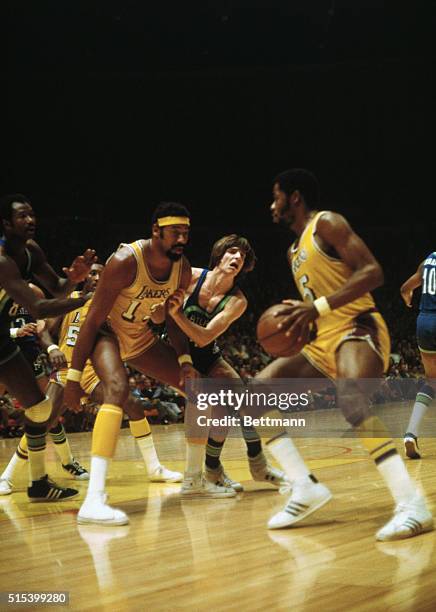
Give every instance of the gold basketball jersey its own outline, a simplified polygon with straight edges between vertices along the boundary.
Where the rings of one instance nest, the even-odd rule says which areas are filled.
[[[148,269],[143,250],[145,243],[143,239],[130,244],[121,246],[129,248],[136,259],[137,269],[136,276],[132,284],[121,291],[116,300],[109,315],[110,325],[117,335],[120,346],[121,355],[124,360],[137,356],[149,348],[157,340],[146,323],[150,317],[152,305],[164,302],[179,287],[182,267],[182,258],[178,262],[173,262],[169,278],[163,281],[155,280]]]
[[[69,367],[70,366],[73,352],[81,326],[85,320],[92,300],[88,300],[83,306],[66,314],[63,319],[62,322],[59,335],[59,347],[65,356]],[[80,297],[81,293],[77,291],[73,291],[70,297],[75,298]],[[86,363],[90,363],[89,359]]]
[[[318,219],[328,211],[319,211],[307,225],[299,239],[292,244],[288,251],[288,260],[291,266],[295,282],[303,300],[312,302],[322,296],[328,296],[337,291],[347,280],[352,274],[353,270],[341,260],[330,256],[324,253],[315,241],[315,236]],[[345,320],[354,318],[360,313],[371,310],[375,310],[375,303],[370,293],[366,293],[352,302],[347,304],[316,320],[316,326],[319,333],[336,326],[343,324]]]

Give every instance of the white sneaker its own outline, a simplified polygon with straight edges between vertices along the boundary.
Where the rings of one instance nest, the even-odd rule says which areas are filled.
[[[376,539],[380,541],[388,541],[408,538],[433,530],[434,527],[433,518],[426,506],[424,498],[420,496],[416,496],[410,503],[401,503],[396,506],[392,519],[376,533]]]
[[[324,484],[310,482],[294,483],[292,493],[284,509],[272,516],[268,522],[268,529],[277,529],[290,526],[302,520],[327,503],[333,497],[330,491]]]
[[[152,473],[148,477],[150,482],[166,482],[171,483],[182,482],[183,478],[183,474],[179,472],[170,470],[161,465]]]
[[[0,478],[0,495],[7,495],[12,493],[12,483],[8,480],[4,478]]]
[[[225,486],[219,483],[217,484],[210,482],[200,473],[193,476],[186,476],[184,477],[180,493],[184,497],[222,498],[236,497],[236,492],[233,488]]]
[[[129,523],[129,520],[126,514],[121,510],[113,508],[106,503],[107,499],[107,495],[104,493],[98,493],[86,498],[77,515],[77,520],[79,524],[91,523],[105,525],[124,525]]]
[[[206,466],[205,477],[208,482],[219,485],[229,488],[233,488],[237,492],[243,492],[243,488],[242,484],[230,478],[225,472],[221,464],[217,469],[211,469]]]

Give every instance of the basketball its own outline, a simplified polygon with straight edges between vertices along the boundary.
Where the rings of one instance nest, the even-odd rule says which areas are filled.
[[[257,324],[257,337],[258,341],[264,350],[271,355],[277,357],[285,357],[294,355],[300,352],[309,339],[309,328],[307,328],[305,333],[300,341],[298,341],[299,331],[297,328],[290,337],[285,335],[286,330],[277,329],[277,325],[289,314],[289,306],[284,304],[277,304],[268,308],[260,317]],[[278,313],[276,317],[274,313]]]

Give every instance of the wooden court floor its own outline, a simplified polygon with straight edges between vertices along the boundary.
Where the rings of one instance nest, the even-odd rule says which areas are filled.
[[[266,523],[271,514],[280,509],[286,499],[268,485],[250,480],[242,440],[229,438],[223,454],[223,461],[230,476],[243,482],[246,491],[229,500],[181,500],[178,494],[179,484],[150,484],[145,481],[141,457],[128,430],[123,429],[111,471],[108,489],[111,503],[127,512],[131,520],[130,525],[121,527],[78,526],[75,519],[81,500],[51,504],[29,504],[25,493],[26,473],[17,482],[17,490],[12,495],[0,497],[0,591],[69,591],[69,606],[34,607],[30,609],[118,611],[141,610],[206,610],[379,611],[417,611],[436,610],[436,531],[396,543],[377,543],[374,538],[375,531],[390,518],[392,502],[376,470],[357,441],[352,439],[298,439],[297,444],[314,472],[334,493],[333,500],[298,527],[277,531],[267,531]],[[153,434],[161,461],[170,468],[184,470],[184,440],[182,426],[153,426]],[[408,462],[410,471],[425,491],[431,508],[436,514],[436,441],[430,438],[422,438],[423,460]],[[88,466],[91,433],[69,435],[75,456]],[[53,448],[48,446],[49,473],[63,484],[73,484],[56,465]],[[0,440],[0,462],[2,470],[16,444],[16,440]],[[85,494],[86,482],[74,484]],[[3,605],[0,610],[25,609]]]

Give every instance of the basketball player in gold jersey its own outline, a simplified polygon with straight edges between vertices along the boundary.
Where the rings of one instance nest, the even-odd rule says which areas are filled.
[[[125,513],[106,504],[105,483],[109,462],[115,451],[122,415],[122,407],[127,399],[129,387],[124,362],[141,372],[175,387],[183,388],[186,379],[199,377],[193,366],[187,338],[169,316],[167,326],[172,347],[159,340],[147,325],[152,306],[165,300],[178,288],[187,289],[191,278],[190,264],[182,254],[188,241],[190,220],[188,210],[179,203],[166,202],[159,205],[152,216],[152,237],[147,240],[139,240],[129,245],[123,245],[109,258],[74,349],[71,367],[68,372],[64,400],[67,405],[77,410],[80,402],[80,381],[86,360],[91,354],[94,367],[103,386],[104,402],[96,418],[92,440],[91,473],[87,497],[78,514],[78,521],[111,525],[128,523]],[[235,495],[233,489],[211,485],[209,493],[221,496]],[[111,331],[105,330],[95,346],[95,340],[108,318]]]
[[[396,502],[394,517],[376,533],[377,540],[390,540],[406,538],[433,529],[433,520],[422,496],[418,491],[382,422],[370,414],[367,399],[359,390],[357,379],[376,379],[381,377],[388,367],[390,346],[388,330],[369,292],[383,283],[383,273],[381,267],[362,239],[354,232],[344,217],[331,211],[317,211],[319,203],[319,189],[317,180],[313,174],[304,169],[292,169],[279,174],[274,181],[273,190],[274,201],[271,210],[274,222],[283,223],[297,235],[297,239],[289,249],[288,258],[295,280],[303,301],[288,300],[289,314],[278,327],[297,337],[305,334],[309,325],[316,325],[316,338],[310,342],[295,356],[276,359],[260,373],[260,378],[317,378],[323,376],[337,380],[339,403],[345,417],[359,435]],[[293,482],[292,493],[284,509],[270,519],[268,526],[272,529],[294,525],[331,499],[331,492],[311,474],[290,438],[281,436],[269,442],[269,449]]]

